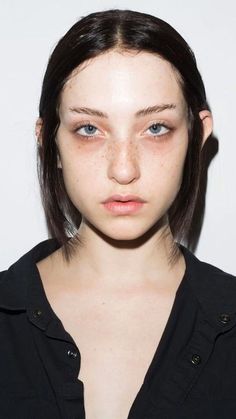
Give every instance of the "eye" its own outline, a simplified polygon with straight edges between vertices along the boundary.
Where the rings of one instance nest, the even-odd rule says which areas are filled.
[[[81,136],[86,138],[89,137],[93,137],[96,132],[97,128],[94,125],[90,124],[83,124],[76,128],[76,133],[77,133]],[[83,130],[84,130],[84,134],[80,131]]]
[[[163,135],[170,131],[170,127],[169,129],[165,124],[158,123],[154,123],[147,129],[150,130],[153,135],[154,133],[153,137],[158,137]]]
[[[76,128],[75,132],[80,136],[86,138],[93,138],[98,130],[95,126],[89,123],[85,124],[83,124]],[[153,134],[152,137],[159,137],[163,135],[164,135],[170,131],[170,128],[165,125],[166,124],[160,123],[154,123],[147,129]]]

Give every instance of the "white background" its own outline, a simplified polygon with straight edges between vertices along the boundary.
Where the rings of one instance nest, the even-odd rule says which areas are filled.
[[[236,222],[236,189],[235,185],[236,171],[236,78],[236,8],[234,0],[212,0],[124,1],[108,1],[86,0],[86,7],[79,0],[43,0],[39,1],[25,0],[0,0],[0,46],[1,54],[0,77],[0,114],[1,126],[0,181],[1,201],[0,220],[1,236],[0,271],[6,268],[38,242],[47,238],[44,216],[40,200],[36,171],[36,151],[34,131],[34,124],[38,114],[38,105],[42,80],[49,55],[58,41],[77,19],[91,12],[111,8],[128,8],[153,14],[167,21],[178,30],[190,45],[195,53],[200,71],[206,86],[207,94],[214,118],[214,132],[219,141],[219,152],[211,163],[208,173],[208,183],[205,215],[202,231],[196,253],[199,258],[236,275],[236,248],[235,244]]]

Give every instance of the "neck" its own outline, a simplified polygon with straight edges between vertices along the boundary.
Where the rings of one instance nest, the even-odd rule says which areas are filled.
[[[100,286],[119,287],[132,287],[138,285],[142,286],[146,284],[157,284],[161,286],[168,283],[172,283],[175,279],[182,278],[185,268],[185,264],[184,259],[174,240],[168,224],[164,223],[158,227],[154,226],[151,230],[142,237],[131,241],[120,241],[114,240],[97,232],[95,229],[83,223],[78,231],[78,236],[82,245],[77,246],[76,250],[68,265],[62,261],[61,253],[59,248],[60,263],[63,263],[63,272],[66,268],[70,278],[74,278],[80,284],[89,282]],[[174,249],[176,251],[174,261],[171,257]]]

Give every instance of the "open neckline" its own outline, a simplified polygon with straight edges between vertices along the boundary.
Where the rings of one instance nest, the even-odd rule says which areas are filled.
[[[132,414],[136,403],[145,387],[150,387],[152,377],[158,365],[159,360],[162,356],[165,348],[165,343],[167,340],[172,329],[172,325],[174,320],[176,316],[176,312],[180,303],[181,297],[184,293],[185,288],[188,281],[187,280],[189,276],[189,263],[188,250],[180,244],[180,249],[184,258],[185,262],[185,270],[183,274],[182,278],[176,290],[172,306],[166,323],[158,344],[144,376],[144,378],[135,397],[134,398],[129,410],[128,414],[127,419],[131,419]],[[73,337],[68,333],[64,327],[63,323],[54,311],[47,297],[39,270],[36,264],[40,259],[34,263],[35,273],[37,277],[39,289],[40,297],[44,307],[48,307],[46,311],[49,316],[54,321],[58,324],[58,322],[61,324],[62,328],[57,329],[58,337],[62,338],[63,334],[66,335],[67,339],[74,343],[76,349],[81,359],[81,355],[80,350],[73,339]],[[78,378],[79,374],[78,370],[77,378],[77,382],[84,386],[84,384],[82,380]],[[51,329],[53,332],[53,326]]]

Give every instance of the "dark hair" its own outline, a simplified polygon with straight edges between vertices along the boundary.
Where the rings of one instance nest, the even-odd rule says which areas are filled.
[[[62,172],[57,166],[58,149],[55,140],[56,134],[60,123],[58,110],[60,102],[60,94],[66,81],[70,78],[72,71],[85,61],[111,49],[122,50],[146,51],[157,54],[169,62],[178,71],[181,87],[188,107],[189,129],[189,144],[184,166],[182,184],[176,198],[168,212],[171,231],[175,239],[187,242],[197,198],[198,197],[201,166],[202,122],[199,116],[199,110],[208,109],[203,81],[198,70],[195,57],[190,47],[177,31],[164,21],[154,16],[144,13],[128,10],[111,9],[92,13],[78,20],[59,41],[50,57],[43,82],[39,108],[39,114],[43,122],[41,134],[42,143],[38,150],[38,172],[42,198],[48,230],[51,236],[56,238],[63,247],[64,255],[68,261],[73,249],[73,240],[69,240],[75,233],[81,222],[81,215],[68,196],[64,184]]]

